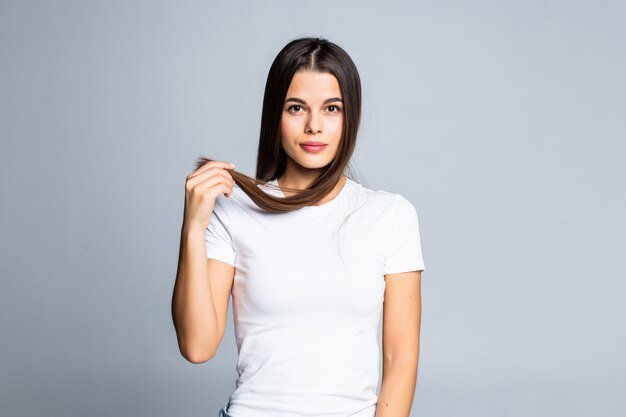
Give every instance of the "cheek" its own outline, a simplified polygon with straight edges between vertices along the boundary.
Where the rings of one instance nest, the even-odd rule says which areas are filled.
[[[333,132],[335,136],[341,136],[343,127],[343,118],[342,118],[337,117],[334,121],[328,125],[331,126]]]
[[[283,137],[288,138],[292,136],[297,130],[297,123],[294,121],[287,118],[283,118],[282,117],[280,126],[282,135]]]

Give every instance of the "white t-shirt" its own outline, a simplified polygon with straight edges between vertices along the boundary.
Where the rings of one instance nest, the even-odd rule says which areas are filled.
[[[308,206],[288,213],[269,213],[260,208],[235,184],[231,198],[219,194],[205,234],[207,256],[236,266],[232,291],[235,334],[238,352],[236,389],[230,395],[227,412],[231,417],[373,417],[376,409],[380,354],[377,336],[382,310],[386,274],[425,269],[421,251],[418,217],[414,205],[401,195],[379,190],[370,190],[347,177],[344,186],[335,198],[319,206]],[[258,186],[267,193],[283,197],[283,193],[263,185]]]

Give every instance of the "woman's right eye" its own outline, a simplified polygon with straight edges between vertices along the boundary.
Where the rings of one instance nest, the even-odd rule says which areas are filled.
[[[287,108],[289,109],[287,110],[292,111],[292,109],[296,108],[300,109],[302,107],[298,105],[293,105]]]

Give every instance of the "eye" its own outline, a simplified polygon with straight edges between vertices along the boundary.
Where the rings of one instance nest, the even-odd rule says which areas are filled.
[[[287,110],[289,111],[293,111],[292,109],[296,108],[300,109],[303,107],[299,105],[292,105],[290,106],[289,106]],[[295,111],[293,112],[297,112],[299,111]]]
[[[331,105],[326,108],[330,109],[333,108],[337,110],[333,111],[331,109],[331,112],[340,112],[342,110],[340,106],[335,105]]]

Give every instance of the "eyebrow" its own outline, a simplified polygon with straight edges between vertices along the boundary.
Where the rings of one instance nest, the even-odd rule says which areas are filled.
[[[307,104],[305,101],[299,98],[293,97],[291,97],[287,99],[284,101],[286,102],[292,101],[303,104]],[[339,101],[339,102],[343,103],[343,101],[341,98],[335,97],[334,98],[330,98],[325,100],[323,104],[325,104],[331,102]]]

